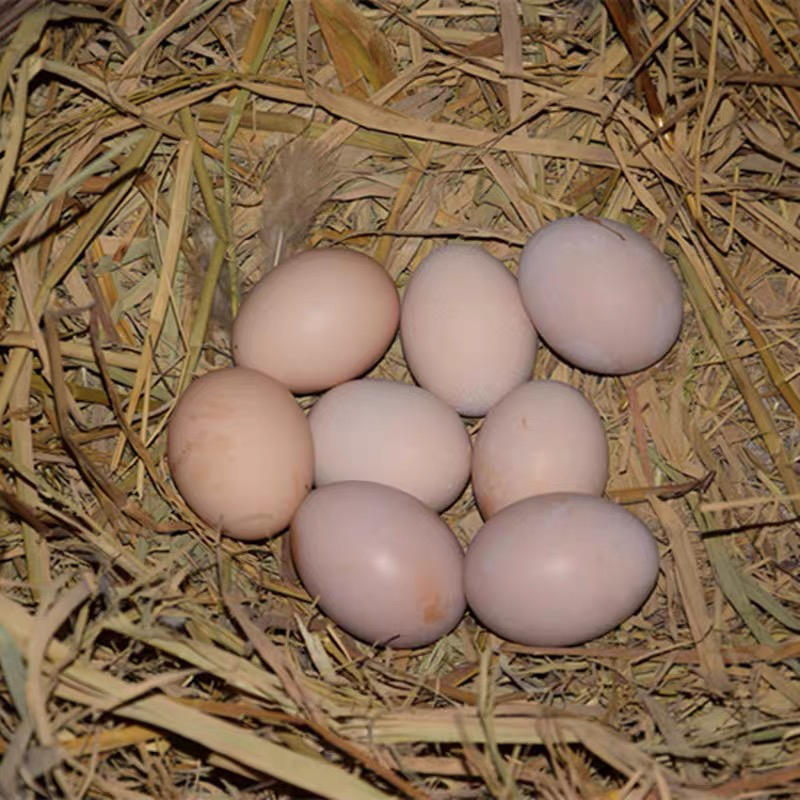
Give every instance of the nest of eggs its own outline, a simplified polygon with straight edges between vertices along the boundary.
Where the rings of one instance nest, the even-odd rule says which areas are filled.
[[[366,4],[352,1],[97,3],[11,5],[1,13],[0,221],[2,328],[2,615],[0,619],[0,795],[10,797],[195,798],[774,797],[796,795],[800,607],[798,534],[797,265],[800,259],[796,52],[800,19],[790,2],[582,2]],[[598,409],[608,446],[608,496],[647,526],[659,547],[659,572],[654,590],[632,617],[603,636],[575,646],[531,646],[500,638],[469,614],[448,634],[421,648],[388,648],[359,641],[325,615],[296,578],[283,536],[236,542],[196,516],[176,490],[166,461],[167,429],[178,399],[195,377],[231,364],[230,326],[244,298],[271,267],[300,250],[342,245],[375,258],[402,294],[423,259],[447,243],[479,245],[513,272],[530,235],[554,220],[577,214],[629,224],[657,245],[682,283],[684,318],[680,339],[661,362],[625,377],[584,373],[540,343],[533,378],[568,383]],[[484,523],[469,487],[442,514],[450,531],[466,547]],[[413,383],[398,337],[368,377]]]

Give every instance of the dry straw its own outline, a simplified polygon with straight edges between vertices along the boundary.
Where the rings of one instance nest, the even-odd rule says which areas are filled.
[[[0,302],[4,311],[0,387],[0,581],[0,796],[11,798],[247,798],[705,798],[800,797],[800,460],[800,282],[800,10],[793,0],[657,0],[653,2],[309,0],[93,0],[86,4],[16,0],[0,8]],[[573,212],[621,219],[648,234],[669,254],[686,290],[683,337],[662,364],[623,379],[587,377],[542,350],[534,374],[570,382],[596,403],[608,430],[612,470],[609,493],[645,520],[659,541],[663,564],[656,591],[636,616],[603,638],[575,648],[537,649],[501,642],[467,618],[454,633],[422,652],[387,651],[357,643],[318,614],[289,569],[281,539],[247,546],[220,538],[193,516],[172,487],[164,459],[164,430],[176,397],[196,373],[229,363],[227,321],[252,280],[293,248],[342,243],[376,256],[401,286],[429,249],[456,238],[481,244],[511,266],[533,229]],[[468,492],[446,517],[464,543],[481,524]],[[409,380],[396,343],[375,374]]]

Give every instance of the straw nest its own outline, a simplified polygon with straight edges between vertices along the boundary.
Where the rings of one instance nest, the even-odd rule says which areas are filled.
[[[632,5],[624,2],[319,0],[18,3],[2,10],[0,220],[2,543],[0,614],[0,796],[193,800],[219,798],[644,798],[800,796],[800,616],[798,520],[800,227],[800,11],[792,0],[662,0]],[[377,257],[401,287],[428,250],[452,239],[476,242],[512,266],[526,237],[546,221],[574,212],[620,219],[643,231],[669,254],[685,288],[686,317],[681,340],[662,364],[624,379],[588,377],[541,349],[534,375],[567,381],[589,396],[604,417],[612,456],[609,494],[644,519],[658,539],[663,563],[656,591],[637,615],[603,638],[572,649],[534,649],[503,643],[468,618],[451,635],[420,652],[391,651],[358,644],[317,613],[289,569],[281,537],[251,546],[221,538],[192,515],[169,482],[164,430],[176,397],[195,374],[229,363],[227,323],[242,293],[272,262],[300,247],[342,243]],[[463,542],[481,523],[467,492],[446,517]],[[409,381],[397,342],[374,374]]]

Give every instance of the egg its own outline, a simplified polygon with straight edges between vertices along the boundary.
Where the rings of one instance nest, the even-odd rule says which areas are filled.
[[[469,545],[465,561],[465,589],[468,603],[477,618],[489,629],[508,640],[531,646],[566,646],[585,642],[608,632],[634,613],[650,595],[657,578],[659,563],[657,545],[645,525],[631,513],[612,502],[594,496],[568,493],[554,493],[527,498],[504,508],[483,525]]]
[[[395,335],[399,319],[399,297],[394,283],[381,265],[367,255],[344,248],[320,248],[297,253],[267,274],[246,296],[234,322],[232,333],[233,358],[237,365],[252,368],[274,377],[296,393],[318,392],[363,374],[382,357]]]
[[[389,485],[409,493],[437,511],[448,507],[461,493],[469,478],[471,451],[469,436],[460,417],[451,407],[429,392],[419,387],[395,381],[364,379],[347,382],[331,389],[316,402],[309,416],[315,455],[315,482],[317,486],[349,480],[362,480]]]
[[[601,495],[608,479],[608,450],[602,420],[593,405],[577,390],[562,382],[537,379],[517,387],[490,409],[476,438],[471,467],[473,490],[482,515],[487,518],[514,502],[533,495],[564,491]]]
[[[307,591],[330,618],[354,636],[368,643],[379,643],[398,648],[418,647],[434,641],[451,630],[461,618],[465,609],[463,586],[463,552],[453,533],[434,512],[414,497],[398,489],[371,482],[349,481],[320,487],[311,492],[296,513],[290,528],[291,553],[296,570]]]
[[[310,429],[305,415],[285,386],[264,374],[242,367],[231,367],[210,372],[193,381],[177,402],[168,424],[167,458],[173,479],[182,496],[195,513],[211,526],[234,538],[246,540],[260,539],[283,530],[311,488],[313,473],[313,451]]]
[[[402,345],[407,364],[417,383],[442,399],[464,416],[480,416],[512,389],[530,378],[535,359],[538,338],[522,304],[514,276],[501,262],[479,247],[453,244],[432,251],[418,266],[406,287],[402,304],[400,328]]]
[[[613,220],[575,216],[547,224],[533,235],[524,246],[519,263],[518,278],[524,305],[543,340],[558,355],[575,366],[591,372],[616,375],[639,371],[655,363],[669,351],[679,335],[682,322],[682,297],[681,286],[668,261],[651,241],[628,226]]]

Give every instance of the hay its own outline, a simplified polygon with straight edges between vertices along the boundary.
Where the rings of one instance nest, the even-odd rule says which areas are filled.
[[[491,3],[322,0],[42,3],[19,0],[1,11],[0,300],[2,304],[0,634],[0,796],[87,798],[548,798],[788,797],[800,795],[799,423],[800,119],[800,16],[795,3],[775,0],[689,0]],[[585,376],[541,349],[534,375],[567,381],[591,398],[607,424],[612,470],[608,493],[643,518],[659,541],[663,564],[656,591],[637,615],[603,638],[576,648],[530,648],[502,642],[467,617],[451,635],[423,651],[388,651],[360,645],[319,615],[291,572],[280,537],[257,545],[222,540],[195,517],[172,488],[164,458],[166,422],[177,395],[197,373],[229,362],[224,323],[214,324],[220,292],[229,314],[269,261],[259,238],[265,178],[297,139],[315,141],[333,185],[313,195],[310,232],[290,233],[290,247],[344,243],[378,257],[401,287],[429,249],[455,238],[479,243],[511,265],[531,230],[571,212],[622,219],[651,236],[671,257],[685,288],[686,316],[681,340],[661,365],[622,379]],[[477,531],[480,520],[468,490],[445,517],[464,543]],[[397,342],[374,374],[409,381]],[[271,250],[285,246],[285,233],[271,230]]]

